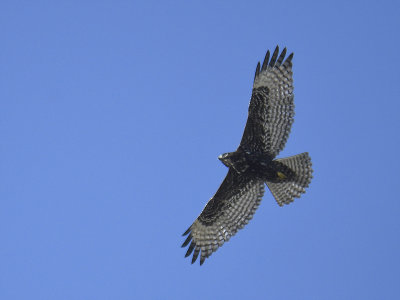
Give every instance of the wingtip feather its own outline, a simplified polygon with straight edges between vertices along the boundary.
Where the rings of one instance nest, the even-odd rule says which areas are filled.
[[[287,50],[286,46],[282,51],[276,63],[277,64],[275,65],[279,67],[283,61],[285,57]]]
[[[186,236],[188,233],[189,235],[189,233],[191,230],[191,225],[182,235],[182,236]]]
[[[190,234],[189,234],[185,241],[183,243],[181,247],[182,247],[182,248],[187,246],[188,244],[192,239],[192,235]]]
[[[279,46],[277,45],[274,51],[270,61],[269,64],[270,67],[273,67],[275,64],[276,60],[278,56],[279,50]]]
[[[265,56],[261,70],[263,71],[266,70],[266,69],[268,65],[270,55],[270,51],[268,50]]]
[[[194,251],[191,263],[193,264],[197,259],[200,252],[200,249],[197,245]]]
[[[195,245],[196,244],[192,241],[185,255],[185,257],[187,257],[193,252]]]
[[[294,55],[293,51],[287,58],[285,61],[285,63],[290,63],[292,60]]]
[[[259,61],[256,68],[254,80],[257,78],[260,72],[260,63]]]

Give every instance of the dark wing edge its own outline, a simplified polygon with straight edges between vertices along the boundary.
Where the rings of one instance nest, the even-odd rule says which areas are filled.
[[[250,101],[248,118],[240,145],[242,148],[254,151],[260,151],[269,153],[272,157],[276,157],[284,147],[288,138],[294,119],[294,105],[293,101],[294,97],[293,92],[292,64],[293,52],[285,59],[287,51],[285,47],[279,56],[279,48],[277,45],[271,57],[269,50],[267,52],[261,68],[259,63],[257,64],[253,86],[252,96]]]
[[[183,235],[187,237],[181,247],[189,246],[185,256],[186,257],[190,256],[193,251],[192,265],[200,255],[200,265],[202,265],[207,258],[246,225],[252,218],[261,201],[264,191],[264,182],[241,175],[230,169],[226,177],[215,195],[209,201],[199,216]]]

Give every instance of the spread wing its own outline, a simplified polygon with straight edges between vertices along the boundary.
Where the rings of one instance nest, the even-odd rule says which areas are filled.
[[[292,65],[293,53],[289,55],[285,61],[286,47],[281,53],[278,58],[279,50],[278,45],[269,61],[270,52],[268,51],[262,66],[260,70],[260,63],[257,65],[248,114],[248,118],[242,139],[240,145],[243,149],[253,152],[262,152],[267,153],[274,157],[283,149],[288,138],[293,120],[294,115]]]
[[[192,261],[193,265],[200,253],[200,265],[202,265],[207,258],[233,236],[237,231],[245,226],[252,218],[261,200],[264,193],[264,182],[250,177],[245,174],[239,174],[230,168],[227,175],[215,195],[208,202],[200,215],[183,235],[189,235],[181,247],[184,247],[190,244],[185,257],[189,256],[194,251]]]

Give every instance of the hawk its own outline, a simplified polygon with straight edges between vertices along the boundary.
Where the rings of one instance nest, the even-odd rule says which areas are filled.
[[[213,253],[248,223],[252,218],[262,199],[264,192],[264,183],[268,187],[280,207],[289,204],[304,193],[312,178],[312,166],[310,157],[307,152],[285,158],[274,159],[284,147],[289,135],[293,121],[294,114],[292,66],[293,52],[284,61],[286,54],[286,47],[280,54],[278,45],[271,56],[268,49],[262,67],[258,62],[256,69],[251,98],[248,111],[248,118],[240,144],[236,151],[219,155],[219,159],[229,170],[223,182],[215,194],[208,202],[199,216],[183,235],[188,235],[181,247],[189,246],[185,258],[193,253],[192,265],[200,254],[200,266]]]

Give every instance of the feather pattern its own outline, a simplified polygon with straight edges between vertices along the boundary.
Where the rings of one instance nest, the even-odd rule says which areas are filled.
[[[234,235],[251,220],[261,200],[264,193],[264,181],[252,178],[249,176],[237,174],[234,170],[229,170],[225,179],[216,193],[207,204],[200,215],[184,234],[189,235],[181,247],[186,247],[190,241],[191,243],[187,252],[186,256],[190,255],[195,248],[192,261],[193,264],[196,260],[200,252],[200,264]]]
[[[244,149],[248,151],[269,153],[271,157],[276,157],[284,147],[288,138],[294,119],[294,103],[292,69],[292,63],[293,53],[283,62],[286,52],[286,47],[282,52],[278,59],[279,47],[277,46],[269,62],[269,50],[267,53],[260,72],[258,63],[256,76],[254,81],[252,95],[249,106],[249,115],[240,145]]]
[[[311,158],[307,152],[286,158],[280,159],[275,160],[290,168],[295,174],[294,178],[289,181],[275,182],[271,182],[267,181],[266,183],[271,192],[276,200],[279,206],[283,206],[285,204],[289,204],[293,202],[294,198],[298,198],[305,192],[311,181],[312,177],[312,167]]]

